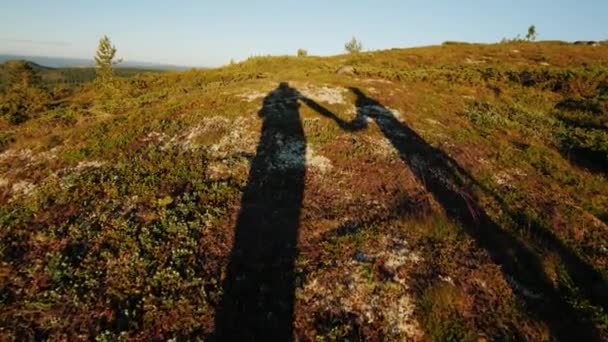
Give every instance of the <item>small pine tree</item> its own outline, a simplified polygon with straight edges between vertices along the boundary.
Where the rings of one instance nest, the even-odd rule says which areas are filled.
[[[114,75],[113,68],[114,65],[120,62],[114,60],[116,53],[116,49],[111,43],[110,39],[105,35],[100,39],[95,58],[96,66],[96,72],[97,80],[98,84],[104,88],[106,88],[112,85]]]
[[[345,50],[350,53],[358,53],[362,51],[363,47],[361,42],[354,37],[352,39],[345,44]]]
[[[527,32],[526,38],[528,41],[532,41],[536,40],[537,34],[537,33],[535,25],[531,25],[528,29],[528,34]]]
[[[300,57],[304,57],[308,56],[308,54],[307,50],[303,49],[302,50],[301,48],[297,50],[297,56]]]

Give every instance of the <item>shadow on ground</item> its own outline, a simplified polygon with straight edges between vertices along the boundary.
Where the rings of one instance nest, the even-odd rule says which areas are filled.
[[[359,88],[350,88],[356,96],[357,117],[349,123],[285,83],[281,84],[266,96],[259,114],[263,121],[261,139],[250,168],[248,182],[241,200],[241,208],[236,224],[234,241],[223,289],[223,297],[217,310],[215,337],[220,340],[270,340],[287,341],[293,339],[294,296],[295,286],[294,263],[296,258],[301,209],[305,185],[306,142],[299,111],[300,101],[321,115],[330,118],[345,131],[356,132],[367,128],[369,119],[373,120],[418,180],[442,207],[450,219],[460,224],[479,246],[487,251],[494,263],[500,266],[505,277],[533,319],[545,322],[557,340],[599,340],[599,333],[589,319],[581,315],[546,276],[539,249],[547,249],[559,255],[572,279],[592,304],[606,308],[606,299],[594,287],[605,284],[601,275],[560,242],[554,235],[530,219],[510,210],[498,196],[482,186],[451,158],[432,146],[377,101],[368,97]],[[506,214],[518,225],[526,225],[534,238],[524,240],[497,224],[482,208],[474,192],[474,188],[480,189],[494,198]]]
[[[281,83],[279,87],[266,96],[259,114],[263,121],[262,131],[256,154],[251,164],[248,181],[241,200],[241,207],[235,230],[234,242],[225,280],[222,299],[216,315],[216,335],[219,340],[270,340],[285,341],[291,339],[294,301],[294,261],[296,257],[300,213],[304,189],[306,143],[299,111],[298,92],[286,83]]]
[[[449,156],[429,144],[413,130],[396,118],[392,112],[373,99],[368,97],[358,88],[350,88],[356,96],[357,117],[348,123],[329,111],[318,111],[323,115],[333,120],[343,129],[354,132],[365,128],[366,117],[372,119],[378,126],[385,137],[398,152],[402,160],[420,182],[442,207],[450,219],[460,224],[479,246],[486,250],[494,262],[500,266],[505,277],[534,319],[545,321],[553,336],[559,340],[570,340],[574,339],[599,340],[599,333],[591,322],[576,311],[546,276],[540,255],[528,241],[524,241],[501,227],[489,217],[480,205],[473,191],[474,186],[481,187],[473,178]],[[596,305],[605,307],[606,301],[594,288],[598,286],[603,287],[604,281],[599,273],[579,258],[565,246],[552,234],[529,219],[509,210],[499,197],[487,189],[481,188],[498,201],[507,215],[519,225],[525,225],[538,240],[532,242],[558,254],[568,269],[569,274],[585,293],[590,301]],[[528,288],[532,291],[521,291]],[[530,293],[542,294],[537,296]]]
[[[233,245],[223,289],[223,297],[217,310],[215,337],[220,340],[288,341],[293,339],[294,289],[294,262],[296,257],[301,207],[304,193],[306,168],[305,163],[307,145],[303,130],[299,109],[301,100],[315,110],[326,110],[321,106],[304,96],[286,82],[282,83],[265,97],[259,115],[263,121],[261,136],[255,155],[250,167],[248,181],[241,200],[241,207],[237,221]]]

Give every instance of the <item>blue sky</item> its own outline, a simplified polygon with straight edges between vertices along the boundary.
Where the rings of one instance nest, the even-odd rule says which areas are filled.
[[[147,1],[132,0],[0,0],[0,53],[6,53],[91,58],[94,54],[99,37],[108,34],[118,49],[118,55],[126,60],[165,63],[193,66],[214,66],[227,63],[230,59],[241,60],[252,55],[281,54],[294,54],[298,48],[306,48],[310,54],[327,55],[342,53],[344,42],[354,35],[362,41],[365,49],[379,49],[438,44],[447,40],[493,42],[525,32],[530,24],[536,24],[541,39],[582,40],[608,40],[608,0],[434,0],[419,1],[401,0],[202,0]]]

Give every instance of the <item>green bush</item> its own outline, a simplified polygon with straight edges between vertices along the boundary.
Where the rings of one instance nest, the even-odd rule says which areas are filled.
[[[43,90],[36,88],[13,88],[1,98],[0,110],[0,114],[6,118],[12,124],[20,124],[35,116],[46,108],[49,98],[48,94]]]
[[[76,113],[70,108],[65,107],[61,107],[54,110],[52,116],[53,121],[60,125],[67,126],[72,126],[77,123],[78,119],[77,120]]]
[[[431,341],[474,341],[473,337],[464,324],[461,316],[458,312],[458,307],[463,299],[463,295],[460,290],[448,283],[440,283],[431,287],[426,290],[421,301],[422,324],[429,336]]]
[[[297,54],[298,57],[304,57],[308,56],[308,51],[304,49],[300,49],[302,48],[298,49]]]
[[[354,36],[351,40],[346,43],[345,44],[345,50],[350,53],[358,53],[362,51],[363,47],[361,41],[357,40]]]
[[[601,129],[589,129],[577,127],[573,128],[567,128],[558,136],[565,153],[572,159],[580,161],[588,166],[606,171],[608,170],[608,131]]]
[[[590,112],[596,114],[603,114],[605,110],[603,103],[597,99],[578,99],[568,98],[557,104],[557,109],[573,110],[577,111]]]
[[[39,86],[40,82],[39,77],[28,62],[22,61],[12,61],[7,64],[9,79],[9,83],[4,93],[0,99],[0,115],[4,116],[12,124],[19,124],[24,122],[36,115],[39,112],[45,109],[50,99],[48,92]]]

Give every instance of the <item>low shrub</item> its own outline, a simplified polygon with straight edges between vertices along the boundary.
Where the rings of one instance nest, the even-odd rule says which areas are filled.
[[[608,171],[608,131],[601,129],[590,129],[576,127],[564,129],[559,135],[559,139],[562,148],[567,157],[573,161],[583,166],[601,171]]]
[[[20,124],[34,117],[46,108],[49,98],[48,94],[43,90],[36,88],[17,88],[8,91],[2,98],[0,105],[0,114],[6,118],[12,124]]]

